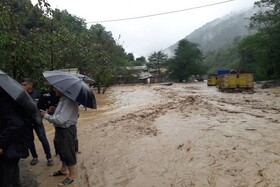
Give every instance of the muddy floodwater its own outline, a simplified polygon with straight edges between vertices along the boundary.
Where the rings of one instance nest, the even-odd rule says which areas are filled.
[[[70,186],[81,187],[187,187],[191,186],[204,187],[238,187],[242,186],[257,187],[269,186],[274,187],[280,185],[280,87],[265,89],[261,89],[256,84],[255,93],[221,93],[214,87],[208,87],[206,83],[201,83],[174,84],[170,86],[157,84],[147,85],[123,85],[110,87],[103,96],[96,93],[98,110],[80,108],[80,115],[78,127],[79,148],[81,152],[77,154],[78,160],[78,180]],[[65,177],[50,177],[49,174],[60,168],[59,157],[53,156],[55,162],[54,166],[47,166],[41,143],[36,139],[36,144],[39,154],[39,163],[35,166],[28,165],[32,157],[21,160],[22,180],[25,186],[53,187],[57,185]],[[53,142],[54,130],[51,124],[44,122],[51,148],[54,156]]]

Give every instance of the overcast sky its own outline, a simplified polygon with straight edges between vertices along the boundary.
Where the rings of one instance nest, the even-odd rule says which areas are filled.
[[[61,10],[65,9],[71,14],[85,19],[89,26],[97,21],[110,20],[137,17],[163,13],[187,9],[191,9],[175,13],[137,19],[133,19],[124,21],[106,22],[100,22],[106,29],[106,31],[111,31],[117,42],[122,45],[127,53],[133,53],[135,57],[143,56],[148,57],[152,52],[162,50],[172,45],[206,23],[230,13],[251,7],[253,7],[253,5],[256,0],[234,0],[230,1],[224,0],[77,0],[48,0],[52,8],[57,8]],[[193,9],[191,8],[214,4],[216,3],[221,3],[214,6],[210,6],[201,8]]]

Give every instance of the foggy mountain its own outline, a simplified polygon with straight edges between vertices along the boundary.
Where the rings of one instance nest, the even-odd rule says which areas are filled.
[[[233,12],[221,18],[216,19],[208,23],[197,29],[193,32],[184,38],[191,42],[199,44],[200,48],[204,53],[229,46],[235,39],[241,38],[250,34],[254,33],[254,31],[248,29],[250,21],[249,19],[256,11],[256,9],[248,9],[238,12]],[[178,42],[163,51],[165,53],[170,57],[172,57],[176,48],[177,48]]]

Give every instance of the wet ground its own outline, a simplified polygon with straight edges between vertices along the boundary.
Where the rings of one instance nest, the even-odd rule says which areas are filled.
[[[276,186],[280,184],[280,97],[280,87],[265,89],[261,89],[256,85],[255,93],[222,93],[217,91],[215,87],[208,87],[205,83],[174,84],[170,86],[156,84],[152,85],[134,85],[116,86],[109,88],[105,95],[96,95],[99,109],[95,110],[80,108],[80,117],[78,127],[80,153],[78,155],[78,180],[71,186],[82,187],[128,187],[199,186]],[[22,177],[25,186],[36,186],[45,187],[56,186],[64,177],[48,177],[51,173],[59,168],[59,158],[54,157],[55,165],[51,167],[46,165],[41,145],[36,141],[40,158],[40,162],[35,166],[29,166],[30,158],[21,161]],[[52,148],[53,129],[51,125],[45,122],[46,131]]]

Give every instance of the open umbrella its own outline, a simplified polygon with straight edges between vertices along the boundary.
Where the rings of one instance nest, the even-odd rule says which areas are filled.
[[[73,73],[73,75],[74,75],[81,79],[86,83],[88,84],[92,84],[95,83],[95,80],[85,75],[77,73]]]
[[[41,124],[42,122],[41,117],[39,111],[35,102],[27,92],[23,89],[22,85],[10,77],[1,70],[0,71],[0,86],[21,106],[26,113],[26,114],[30,116],[34,119],[36,123]]]
[[[86,107],[96,109],[96,100],[94,95],[92,91],[85,82],[84,82],[79,78],[71,73],[59,71],[44,71],[43,74],[47,81],[61,92],[66,96],[72,100],[81,104]]]

